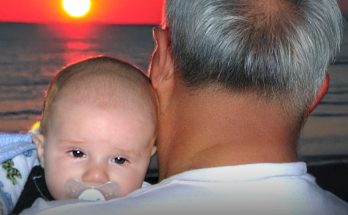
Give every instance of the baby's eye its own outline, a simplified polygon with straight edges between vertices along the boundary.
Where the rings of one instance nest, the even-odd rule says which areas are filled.
[[[86,157],[85,153],[80,150],[72,150],[68,152],[70,153],[69,154],[74,157],[77,158],[82,158]]]
[[[120,156],[118,156],[114,158],[113,157],[112,161],[117,164],[121,165],[128,161],[127,159]]]

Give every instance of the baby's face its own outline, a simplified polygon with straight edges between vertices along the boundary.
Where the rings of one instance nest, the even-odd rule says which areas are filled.
[[[130,108],[102,106],[93,105],[81,103],[72,103],[73,101],[66,100],[58,101],[52,113],[47,134],[44,138],[44,143],[42,161],[45,171],[46,182],[50,192],[55,199],[63,199],[68,198],[65,191],[66,182],[71,179],[78,180],[88,185],[100,185],[109,181],[114,182],[119,186],[118,196],[123,196],[133,191],[141,186],[148,166],[154,141],[155,127],[153,120],[141,113],[138,113]]]

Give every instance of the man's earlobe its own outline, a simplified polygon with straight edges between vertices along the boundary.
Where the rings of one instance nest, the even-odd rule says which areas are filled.
[[[43,135],[41,134],[34,134],[32,138],[33,142],[35,143],[37,147],[37,151],[41,167],[44,168],[44,151],[45,139]]]
[[[318,106],[320,102],[326,94],[329,88],[330,80],[329,74],[326,74],[326,75],[320,88],[318,91],[315,99],[310,106],[307,112],[307,116],[308,115],[315,110],[314,109]]]

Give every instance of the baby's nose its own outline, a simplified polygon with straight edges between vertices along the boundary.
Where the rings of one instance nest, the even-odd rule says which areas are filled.
[[[83,174],[81,179],[84,183],[92,185],[98,185],[106,183],[110,180],[107,169],[108,168],[103,165],[99,165],[93,164],[95,165],[90,165],[86,171]]]

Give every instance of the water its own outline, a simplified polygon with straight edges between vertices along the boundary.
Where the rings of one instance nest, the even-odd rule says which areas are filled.
[[[37,120],[41,111],[43,93],[53,75],[63,66],[84,58],[102,54],[121,58],[137,65],[144,69],[146,69],[153,47],[152,34],[152,26],[117,26],[113,25],[83,26],[58,26],[18,24],[0,24],[0,49],[1,53],[0,62],[0,131],[12,132],[27,130],[35,120]]]
[[[153,26],[120,26],[112,25],[86,26],[56,26],[25,24],[12,24],[0,23],[0,131],[7,132],[26,131],[40,116],[44,91],[53,75],[63,66],[84,58],[102,54],[122,58],[139,66],[145,70],[147,68],[150,55],[154,45],[152,40],[151,31]],[[337,58],[336,63],[330,67],[329,72],[332,80],[329,92],[317,109],[309,119],[301,138],[299,150],[300,155],[308,156],[313,155],[333,155],[348,154],[348,37],[346,32],[341,54]]]

